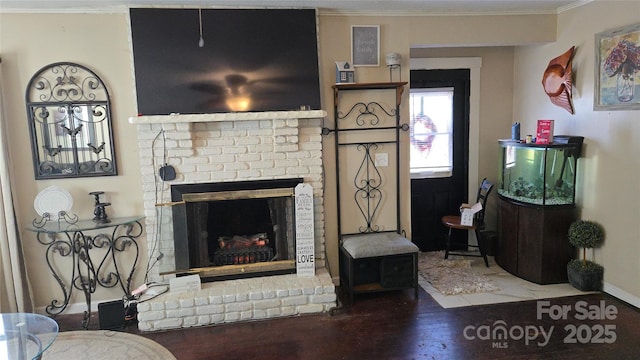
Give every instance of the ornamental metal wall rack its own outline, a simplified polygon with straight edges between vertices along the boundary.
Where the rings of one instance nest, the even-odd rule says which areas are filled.
[[[81,65],[68,62],[61,62],[48,65],[39,70],[30,80],[26,90],[26,104],[32,147],[34,171],[36,179],[66,178],[117,175],[117,169],[111,123],[111,109],[108,91],[102,80],[91,70]]]

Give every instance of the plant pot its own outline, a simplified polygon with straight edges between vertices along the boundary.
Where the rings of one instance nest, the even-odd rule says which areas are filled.
[[[600,291],[602,288],[603,274],[604,270],[603,269],[591,271],[582,271],[575,268],[571,266],[567,265],[567,270],[568,280],[571,285],[577,289],[583,291]]]

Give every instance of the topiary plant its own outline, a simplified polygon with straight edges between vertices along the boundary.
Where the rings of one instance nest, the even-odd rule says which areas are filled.
[[[568,232],[568,238],[570,243],[574,246],[582,248],[582,260],[573,260],[569,263],[572,267],[579,268],[586,270],[597,268],[601,268],[601,266],[593,262],[586,259],[586,248],[594,248],[603,242],[605,236],[603,227],[599,224],[593,221],[587,220],[578,220],[571,223]]]

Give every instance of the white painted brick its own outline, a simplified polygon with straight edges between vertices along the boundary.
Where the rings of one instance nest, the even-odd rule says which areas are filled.
[[[139,312],[145,312],[151,310],[151,304],[153,303],[147,302],[141,302],[143,303],[138,303],[136,307]]]
[[[263,298],[266,299],[273,299],[277,297],[274,289],[264,289],[263,292]]]
[[[139,313],[137,318],[141,321],[151,321],[155,320],[164,319],[165,317],[165,312],[163,311],[146,311],[148,312]]]
[[[165,301],[165,309],[178,309],[180,306],[180,304],[178,300],[172,300],[174,299]]]
[[[250,168],[255,169],[272,169],[274,166],[274,161],[272,160],[257,160],[259,161],[254,161],[249,164],[248,164]]]
[[[176,126],[174,127],[176,131],[191,131],[192,127],[192,123],[172,123],[170,124]],[[165,127],[165,130],[171,130],[171,128],[169,128]]]
[[[251,169],[247,170],[244,170],[238,171],[238,178],[249,179],[255,179],[257,178],[261,175],[261,171],[257,169]]]
[[[176,157],[190,157],[194,155],[194,153],[193,149],[176,149],[171,151],[171,156]]]
[[[266,310],[266,316],[269,318],[273,318],[281,316],[282,313],[281,308],[272,308]]]
[[[315,293],[315,287],[308,285],[304,285],[302,289],[302,293],[305,295],[311,295]]]
[[[260,140],[258,137],[252,136],[245,136],[240,138],[236,138],[235,143],[235,145],[239,146],[243,146],[260,144]]]
[[[287,120],[283,120],[275,119],[276,120],[272,120],[272,124],[273,128],[281,128],[287,126],[286,121]]]
[[[279,298],[281,298],[289,296],[289,290],[285,288],[281,288],[276,290],[276,296]]]
[[[219,163],[223,164],[232,163],[236,160],[234,155],[222,155],[218,156],[213,156],[209,157],[210,162],[213,163]]]
[[[234,141],[233,139],[229,137],[223,137],[225,138],[220,137],[222,138],[212,138],[208,139],[207,143],[207,147],[219,147],[224,148],[229,147],[234,145]]]
[[[302,295],[302,290],[303,289],[295,287],[297,288],[289,288],[289,295],[292,296],[297,296]]]
[[[180,307],[184,308],[187,307],[192,307],[195,305],[195,301],[194,298],[190,297],[188,298],[181,298],[180,301]]]
[[[265,310],[254,310],[252,313],[253,320],[254,319],[263,319],[267,318],[267,311]]]
[[[234,322],[240,320],[240,313],[236,312],[231,312],[233,313],[225,313],[224,320],[226,322]]]
[[[271,169],[262,169],[261,171],[263,176],[268,177],[272,177],[281,176],[286,174],[286,170],[281,168],[275,168]]]
[[[248,131],[250,129],[254,129],[260,126],[260,121],[258,120],[246,120],[244,121],[238,121],[234,122],[234,128],[237,129],[243,129]]]
[[[183,308],[179,309],[179,317],[184,317],[191,316],[195,315],[195,308],[191,307],[189,308]]]
[[[209,303],[212,304],[221,304],[223,303],[221,295],[210,295],[209,298]]]
[[[275,166],[279,168],[289,168],[298,167],[299,165],[299,161],[297,160],[291,159],[287,159],[281,160],[277,159],[275,162]]]
[[[322,150],[322,144],[320,143],[302,142],[300,144],[300,149],[305,150]]]
[[[182,324],[182,319],[163,319],[165,320],[160,320],[155,322],[154,324],[154,328],[161,330],[167,329],[180,328]]]
[[[179,140],[177,143],[176,149],[177,148],[190,148],[194,147],[193,142],[190,138],[189,140]],[[168,145],[167,146],[168,148]]]
[[[166,316],[166,318],[178,318],[180,317],[180,313],[182,309],[173,309],[171,310],[167,310],[165,314]]]
[[[290,144],[286,143],[284,144],[279,144],[274,147],[274,150],[278,152],[291,152],[298,151],[298,144]]]
[[[310,303],[314,304],[331,303],[335,303],[336,299],[336,294],[334,293],[332,294],[313,295],[309,297]]]
[[[189,317],[187,317],[183,318],[182,325],[182,327],[192,327],[198,325],[198,318],[193,316]]]
[[[211,315],[211,322],[214,324],[223,323],[225,320],[225,315],[223,314],[213,314],[215,315]]]
[[[195,172],[191,173],[185,173],[184,176],[185,181],[192,182],[202,182],[207,181],[211,179],[211,174],[207,172]]]
[[[233,171],[222,171],[218,172],[215,172],[210,174],[212,182],[213,181],[226,181],[230,179],[235,179],[239,178],[237,172]]]
[[[235,162],[233,163],[228,163],[223,165],[224,170],[226,171],[245,170],[249,169],[249,164],[244,162]]]
[[[304,305],[308,303],[308,297],[303,295],[299,295],[301,296],[294,296],[282,299],[282,305],[283,307]]]
[[[236,156],[237,161],[250,163],[256,162],[262,160],[262,158],[261,154],[255,153],[250,150],[248,151],[251,153],[244,154],[240,154]]]
[[[232,303],[236,301],[236,294],[224,294],[223,297],[223,303],[227,304],[228,303]]]
[[[324,289],[324,293],[334,293],[335,291],[335,285],[331,283],[332,284],[325,284],[323,285]]]
[[[227,312],[241,312],[251,310],[252,306],[252,303],[248,302],[241,302],[239,303],[234,303],[226,304],[224,307],[224,311]]]
[[[189,132],[181,132],[183,131],[177,132],[168,132],[166,133],[167,141],[172,140],[190,140],[191,138],[191,133]]]
[[[263,309],[275,308],[280,306],[280,299],[265,299],[267,300],[262,300],[254,301],[253,304],[254,309]]]
[[[281,308],[281,315],[284,316],[290,316],[298,314],[297,311],[297,307],[295,306],[285,306]]]
[[[219,314],[224,313],[225,308],[224,305],[219,305],[215,304],[217,305],[210,305],[200,306],[194,309],[196,310],[196,314],[201,315],[206,315]]]
[[[222,153],[225,154],[243,154],[248,152],[248,148],[245,146],[234,146],[232,147],[223,147],[222,149]]]
[[[244,320],[242,321],[250,320],[254,318],[254,311],[250,310],[246,311],[244,311],[240,313],[240,319],[238,320]]]
[[[248,293],[243,291],[244,292],[238,292],[240,293],[236,294],[236,301],[239,302],[244,302],[248,300]]]
[[[324,310],[324,306],[321,304],[309,304],[305,305],[302,305],[298,306],[298,311],[300,314],[317,313],[321,312]]]
[[[304,166],[299,166],[301,167],[296,167],[287,169],[287,174],[296,175],[301,175],[308,174],[309,172],[309,168]]]
[[[138,329],[141,331],[149,331],[153,330],[152,325],[151,327],[151,322],[147,321],[138,321]]]
[[[222,154],[222,149],[218,147],[214,147],[210,148],[209,147],[205,147],[203,148],[198,148],[197,151],[197,155],[207,156],[214,155],[218,155]]]
[[[258,137],[263,137],[272,136],[274,130],[270,129],[257,129],[253,128],[255,129],[247,129],[247,136]]]

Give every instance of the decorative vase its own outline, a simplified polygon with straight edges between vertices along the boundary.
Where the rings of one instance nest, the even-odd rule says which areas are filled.
[[[622,70],[618,73],[617,78],[616,87],[617,93],[617,97],[618,101],[623,102],[627,102],[631,101],[634,97],[635,83],[635,68],[629,66],[625,63],[622,67]]]

